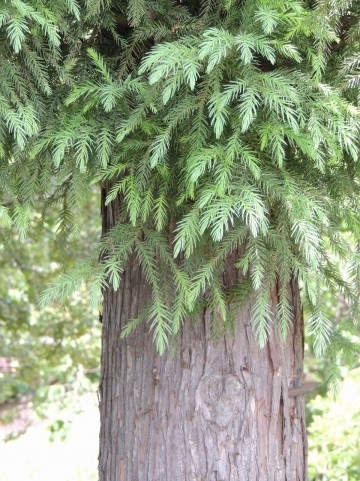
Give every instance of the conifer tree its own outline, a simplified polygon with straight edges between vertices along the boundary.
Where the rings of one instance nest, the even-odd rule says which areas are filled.
[[[103,300],[102,371],[100,390],[101,421],[99,471],[100,481],[239,480],[307,480],[303,372],[303,306],[308,314],[308,329],[317,354],[327,354],[333,362],[329,378],[337,379],[337,361],[357,350],[344,325],[332,326],[323,302],[324,288],[345,295],[355,321],[358,315],[359,283],[359,218],[358,183],[359,129],[358,92],[359,2],[348,0],[291,1],[262,0],[196,1],[93,0],[77,1],[9,0],[0,7],[1,81],[0,109],[1,213],[23,237],[34,203],[62,202],[62,237],[69,235],[93,184],[101,189],[103,234],[92,254],[45,292],[43,302],[65,297],[85,279],[96,303]]]

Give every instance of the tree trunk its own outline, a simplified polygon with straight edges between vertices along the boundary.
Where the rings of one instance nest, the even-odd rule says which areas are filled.
[[[285,342],[280,341],[276,328],[271,330],[267,345],[261,350],[255,340],[250,320],[251,303],[237,315],[235,331],[217,339],[212,338],[210,330],[210,314],[206,309],[196,323],[188,321],[170,349],[161,357],[157,353],[146,325],[140,325],[133,334],[124,340],[120,339],[120,332],[126,321],[138,314],[139,309],[148,303],[151,293],[135,258],[123,274],[122,284],[116,293],[111,288],[105,292],[102,343],[102,372],[100,390],[101,431],[100,436],[99,481],[306,481],[306,434],[302,385],[303,343],[303,324],[297,284],[294,280],[289,287],[294,316],[293,325]],[[274,291],[273,302],[275,306],[277,295]]]

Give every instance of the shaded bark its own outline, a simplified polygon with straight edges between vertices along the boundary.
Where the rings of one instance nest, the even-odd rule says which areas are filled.
[[[267,345],[262,349],[257,345],[250,322],[251,301],[237,316],[235,331],[217,339],[212,338],[210,330],[210,314],[206,309],[195,323],[188,320],[172,347],[162,358],[157,353],[146,325],[140,325],[133,334],[124,340],[120,339],[119,333],[127,320],[137,315],[139,309],[148,303],[151,293],[137,262],[135,258],[124,273],[120,289],[116,292],[110,289],[105,294],[102,342],[102,371],[100,391],[101,425],[99,467],[100,481],[306,481],[306,438],[303,391],[290,391],[302,385],[303,343],[303,324],[297,284],[293,281],[289,287],[294,316],[293,325],[285,342],[281,342],[275,328],[271,331]],[[276,305],[277,293],[273,292],[273,304]]]

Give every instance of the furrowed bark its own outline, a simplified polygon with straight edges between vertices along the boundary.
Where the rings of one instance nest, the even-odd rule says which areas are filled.
[[[257,344],[250,321],[251,302],[237,315],[235,331],[217,339],[212,339],[210,325],[210,312],[205,310],[196,322],[186,322],[174,344],[162,357],[158,355],[146,325],[139,326],[133,334],[124,340],[120,338],[121,329],[129,319],[137,315],[139,310],[149,302],[151,293],[137,262],[135,258],[124,272],[121,288],[116,292],[109,288],[105,293],[103,316],[102,351],[102,370],[100,390],[100,404],[101,420],[99,468],[100,481],[306,481],[306,436],[303,393],[301,389],[303,374],[303,324],[297,284],[293,281],[288,288],[294,315],[292,327],[285,342],[281,341],[275,328],[271,330],[267,345],[261,350]],[[276,304],[277,293],[274,291],[272,304]]]

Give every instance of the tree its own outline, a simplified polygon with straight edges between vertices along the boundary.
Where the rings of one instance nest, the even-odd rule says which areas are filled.
[[[30,404],[38,413],[47,417],[55,402],[62,407],[68,405],[69,401],[97,385],[99,374],[99,342],[98,338],[100,330],[97,312],[90,308],[85,288],[70,297],[61,309],[51,305],[40,311],[38,303],[40,295],[47,285],[63,272],[65,260],[68,267],[74,264],[98,238],[100,229],[95,214],[99,212],[95,194],[87,210],[94,212],[94,222],[78,220],[77,225],[78,234],[67,240],[66,259],[59,238],[55,233],[59,222],[59,213],[55,206],[49,206],[43,219],[35,207],[28,226],[26,242],[19,242],[19,236],[1,221],[0,238],[0,418],[0,425],[16,421],[6,429],[10,438],[21,433],[33,419],[27,415],[19,422],[19,413]],[[62,426],[62,422],[53,423],[53,429]]]
[[[340,394],[336,402],[316,396],[311,402],[310,408],[315,418],[309,427],[310,434],[309,443],[309,478],[313,480],[321,479],[328,481],[342,478],[351,481],[357,480],[359,475],[359,443],[358,434],[360,426],[360,417],[359,408],[356,400],[359,394],[359,368],[349,371]],[[335,418],[337,422],[333,423]]]
[[[322,286],[344,294],[356,318],[359,298],[358,116],[357,99],[358,2],[345,0],[311,2],[266,0],[182,2],[132,0],[128,2],[106,0],[50,2],[10,0],[0,10],[3,69],[0,74],[4,92],[1,98],[2,194],[15,228],[22,233],[35,200],[53,198],[63,201],[64,236],[75,222],[92,183],[101,184],[103,235],[93,254],[57,281],[43,296],[44,303],[68,294],[85,279],[90,283],[94,300],[98,291],[103,297],[102,369],[100,391],[101,426],[99,467],[100,481],[145,480],[306,480],[306,435],[304,419],[303,350],[304,327],[300,296],[310,314],[308,325],[317,354],[351,345],[351,339],[333,330],[322,302]]]

